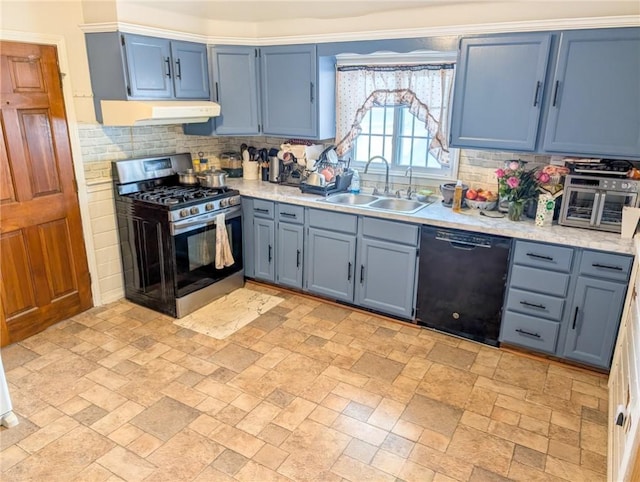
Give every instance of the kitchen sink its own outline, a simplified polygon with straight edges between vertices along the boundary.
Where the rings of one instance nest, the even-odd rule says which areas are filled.
[[[369,207],[376,209],[381,209],[406,213],[408,212],[412,213],[427,205],[426,204],[418,201],[394,198],[381,198],[371,203]]]
[[[345,193],[341,193],[332,195],[326,198],[326,201],[331,203],[351,205],[361,205],[368,204],[379,199],[378,196],[363,194]]]
[[[341,193],[329,196],[323,201],[335,204],[349,205],[376,210],[388,211],[408,214],[412,214],[430,204],[417,201],[404,199],[383,197],[364,194]]]

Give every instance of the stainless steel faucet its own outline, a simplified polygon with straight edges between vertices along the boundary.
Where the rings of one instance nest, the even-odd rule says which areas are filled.
[[[406,169],[405,174],[405,176],[409,175],[409,186],[407,190],[407,200],[411,200],[413,192],[412,189],[412,167],[410,166]]]
[[[370,158],[367,162],[365,166],[364,173],[367,173],[368,168],[370,163],[374,160],[377,159],[381,159],[385,164],[386,169],[385,178],[385,182],[384,193],[385,195],[389,195],[389,164],[387,160],[383,157],[378,155],[379,156],[374,156]]]

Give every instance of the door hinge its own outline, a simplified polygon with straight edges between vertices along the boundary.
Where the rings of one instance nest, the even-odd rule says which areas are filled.
[[[255,54],[255,58],[258,58],[259,56],[259,49],[255,48],[257,49],[254,49]]]
[[[121,41],[121,45],[124,46],[125,46],[125,39],[124,35],[120,35]]]
[[[76,193],[80,192],[79,191],[77,180],[74,177],[73,182],[73,187]]]
[[[91,286],[92,282],[92,277],[91,272],[88,272],[89,283]]]
[[[131,93],[131,88],[128,84],[127,86],[127,92],[128,96],[129,96],[133,95]]]
[[[412,308],[411,313],[412,318],[415,314],[415,308]]]

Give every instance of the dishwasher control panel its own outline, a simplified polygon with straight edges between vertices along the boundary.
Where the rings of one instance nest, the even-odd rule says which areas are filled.
[[[492,246],[491,237],[480,235],[473,233],[468,233],[454,232],[447,230],[436,230],[436,239],[453,243],[470,245],[474,246],[490,248]]]

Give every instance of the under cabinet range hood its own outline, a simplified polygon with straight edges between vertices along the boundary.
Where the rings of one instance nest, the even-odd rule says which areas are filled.
[[[103,126],[137,126],[171,124],[198,123],[207,122],[211,117],[220,116],[220,105],[214,102],[206,101],[169,101],[101,100]]]

